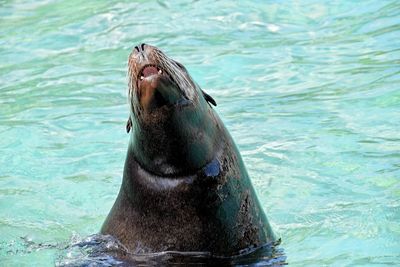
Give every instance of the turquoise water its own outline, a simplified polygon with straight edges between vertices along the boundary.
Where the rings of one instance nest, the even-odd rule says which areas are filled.
[[[119,1],[0,1],[0,266],[53,266],[64,244],[98,231],[113,203],[119,189],[129,136],[124,129],[128,116],[126,71],[128,55],[135,44],[143,42],[155,45],[186,66],[194,78],[218,103],[217,110],[238,145],[260,200],[275,232],[280,237],[290,266],[380,266],[400,264],[400,6],[397,1],[255,1],[250,2],[212,1],[139,1],[135,3]]]

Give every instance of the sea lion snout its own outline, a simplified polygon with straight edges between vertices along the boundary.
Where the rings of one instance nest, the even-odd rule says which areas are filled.
[[[139,109],[146,113],[150,113],[162,107],[182,106],[182,103],[186,105],[192,102],[188,95],[193,94],[195,87],[182,65],[168,57],[156,47],[149,45],[143,43],[134,47],[128,61],[129,71],[128,75],[130,80],[129,93],[131,100],[133,109]]]

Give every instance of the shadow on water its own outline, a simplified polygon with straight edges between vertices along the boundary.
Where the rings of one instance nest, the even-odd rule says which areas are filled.
[[[111,236],[103,235],[92,235],[82,240],[73,241],[66,248],[61,250],[60,255],[55,266],[66,267],[91,266],[164,266],[173,265],[216,266],[281,266],[286,265],[286,257],[283,252],[283,249],[278,248],[280,241],[273,244],[266,244],[260,247],[250,248],[240,252],[237,256],[227,257],[214,256],[206,252],[189,252],[169,251],[157,253],[141,254],[132,254],[116,239]]]

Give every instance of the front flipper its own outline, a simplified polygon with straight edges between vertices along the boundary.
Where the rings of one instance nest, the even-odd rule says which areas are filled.
[[[202,90],[201,90],[205,99],[209,104],[210,102],[213,106],[217,106],[217,104],[215,100],[208,94]]]

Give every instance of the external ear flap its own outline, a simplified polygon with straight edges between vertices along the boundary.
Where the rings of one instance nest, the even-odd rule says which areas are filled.
[[[126,129],[127,133],[129,133],[132,127],[132,122],[130,117],[129,117],[127,122],[126,125]]]
[[[217,104],[215,100],[209,95],[202,90],[203,95],[205,99],[209,104],[210,102],[213,106],[217,106]]]

